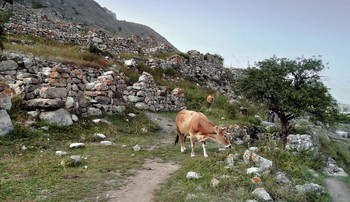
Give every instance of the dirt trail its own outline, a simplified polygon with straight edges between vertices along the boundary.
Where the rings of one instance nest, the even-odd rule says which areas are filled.
[[[158,188],[161,183],[165,182],[168,177],[174,172],[180,168],[180,165],[173,162],[162,163],[158,160],[146,160],[146,161],[141,170],[138,171],[135,175],[128,178],[126,185],[117,190],[114,190],[107,192],[108,197],[109,201],[114,202],[148,202],[153,201],[153,192]],[[146,114],[147,118],[157,123],[161,127],[162,131],[162,137],[160,141],[150,148],[150,150],[154,150],[164,145],[173,144],[175,137],[176,132],[175,124],[174,120],[160,115],[155,113],[147,112]]]
[[[160,163],[155,160],[147,160],[143,166],[142,170],[139,170],[136,175],[129,178],[127,185],[123,187],[119,190],[114,190],[107,193],[109,196],[109,201],[114,202],[148,202],[153,201],[153,193],[159,186],[163,182],[175,171],[180,168],[180,165],[173,163]]]
[[[336,178],[328,178],[327,180],[326,178],[326,183],[328,191],[331,194],[332,198],[332,202],[349,202],[350,200],[350,191],[349,187],[347,187],[345,183],[340,180]]]

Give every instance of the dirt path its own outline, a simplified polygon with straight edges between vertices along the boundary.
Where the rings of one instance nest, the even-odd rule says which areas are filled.
[[[350,200],[350,191],[349,187],[347,187],[345,183],[340,180],[336,178],[328,178],[327,180],[326,178],[326,183],[328,191],[331,194],[333,202],[349,202]]]
[[[181,167],[175,163],[160,163],[155,160],[147,160],[143,166],[142,170],[138,170],[137,174],[129,178],[127,185],[123,187],[119,190],[115,190],[108,192],[109,197],[109,201],[116,202],[148,202],[153,201],[153,193],[159,186],[163,182],[175,171]]]
[[[114,202],[148,202],[153,201],[153,192],[158,188],[161,183],[165,182],[168,177],[174,172],[180,168],[180,165],[173,162],[162,163],[158,160],[146,160],[146,161],[141,170],[138,171],[135,175],[128,178],[126,185],[117,190],[114,190],[107,192],[109,201]],[[162,129],[161,133],[163,134],[161,140],[150,148],[150,150],[156,149],[164,145],[173,144],[175,139],[176,130],[174,120],[160,115],[155,113],[147,112],[146,113],[147,118],[151,120],[156,122]]]

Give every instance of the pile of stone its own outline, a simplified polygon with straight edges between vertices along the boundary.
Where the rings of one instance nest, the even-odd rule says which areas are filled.
[[[147,73],[148,72],[143,72],[139,78],[138,82],[129,87],[123,92],[124,96],[124,101],[125,99],[128,103],[132,103],[138,108],[143,109],[147,109],[153,111],[178,111],[185,108],[185,100],[183,92],[177,93],[175,88],[173,91],[168,91],[167,86],[157,86],[151,74]]]
[[[64,64],[57,62],[26,58],[16,55],[16,61],[12,60],[0,61],[0,82],[3,82],[1,86],[1,109],[10,109],[11,96],[20,96],[23,100],[23,107],[29,111],[36,118],[42,118],[50,123],[57,124],[69,125],[79,117],[83,117],[105,113],[112,114],[122,114],[128,105],[132,105],[144,109],[148,109],[154,111],[176,111],[185,107],[183,93],[175,94],[170,91],[165,87],[156,85],[151,74],[145,72],[140,76],[139,81],[133,85],[128,87],[126,83],[127,77],[122,73],[109,69],[108,70],[83,67],[71,64]]]

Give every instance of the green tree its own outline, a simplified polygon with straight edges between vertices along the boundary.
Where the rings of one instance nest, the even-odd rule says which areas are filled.
[[[290,120],[300,116],[307,115],[314,121],[320,121],[326,123],[331,123],[338,113],[337,103],[330,94],[325,86],[320,80],[319,72],[326,68],[321,59],[311,58],[312,59],[300,58],[293,60],[284,58],[273,57],[256,63],[255,67],[249,67],[244,77],[238,82],[237,87],[246,98],[267,105],[269,109],[276,113],[280,119],[283,138],[286,138],[290,129],[289,124]]]

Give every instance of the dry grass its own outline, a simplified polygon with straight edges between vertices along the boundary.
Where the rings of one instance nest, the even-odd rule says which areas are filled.
[[[40,38],[32,37],[29,38],[28,37],[15,41],[30,41],[30,44],[22,43],[5,43],[5,48],[6,52],[14,52],[32,56],[35,57],[39,57],[43,59],[56,61],[64,63],[72,63],[81,66],[85,66],[98,68],[102,68],[107,67],[112,65],[112,61],[106,61],[103,56],[97,55],[89,52],[80,46],[69,44],[63,44],[55,42],[49,41],[44,41]]]

